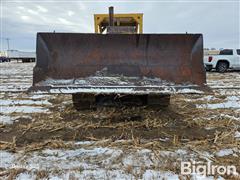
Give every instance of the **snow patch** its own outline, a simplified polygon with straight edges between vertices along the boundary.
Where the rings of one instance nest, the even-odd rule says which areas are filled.
[[[26,173],[23,173],[19,174],[16,178],[16,180],[25,180],[36,179],[34,178],[38,179],[34,176],[36,175]]]
[[[220,157],[221,157],[230,155],[234,153],[232,149],[223,149],[219,151],[215,154]]]
[[[14,163],[16,158],[15,157],[13,153],[8,153],[10,152],[0,150],[0,167],[3,168],[7,168],[11,167]]]
[[[10,116],[0,115],[0,123],[5,124],[12,124],[15,119],[16,118],[14,118]]]
[[[186,93],[190,93],[203,94],[204,92],[199,90],[189,89],[181,89],[177,91],[178,93],[182,94]]]
[[[52,96],[50,95],[34,95],[29,98],[34,99],[41,99]]]
[[[147,179],[145,180],[150,179],[168,179],[175,180],[179,180],[179,179],[178,175],[177,175],[172,172],[165,172],[153,170],[146,170],[144,174],[143,173],[143,178],[144,180]]]
[[[234,137],[236,138],[240,138],[240,132],[238,131],[236,131]]]
[[[41,101],[25,100],[0,100],[0,105],[5,106],[21,105],[51,105],[51,103],[46,100]]]
[[[229,108],[238,109],[240,108],[240,104],[239,97],[235,96],[229,96],[228,98],[227,96],[227,101],[222,103],[210,104],[205,104],[197,105],[197,108],[201,108],[214,109],[218,109]]]
[[[25,115],[27,116],[21,116],[23,115],[19,116],[14,116],[0,115],[0,124],[13,124],[13,122],[18,121],[19,118],[31,119],[31,116]]]
[[[0,106],[0,112],[3,114],[19,113],[47,113],[48,111],[48,109],[42,107],[30,106]]]

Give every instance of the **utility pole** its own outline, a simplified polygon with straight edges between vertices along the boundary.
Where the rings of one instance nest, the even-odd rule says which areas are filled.
[[[10,45],[9,44],[10,38],[6,38],[8,49],[9,51],[10,49]]]

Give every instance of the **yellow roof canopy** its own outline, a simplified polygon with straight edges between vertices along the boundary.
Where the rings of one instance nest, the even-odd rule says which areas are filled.
[[[135,14],[114,14],[114,26],[128,26],[135,27],[136,29],[136,33],[142,33],[143,31],[143,14],[141,13],[137,13]],[[96,14],[94,15],[95,29],[95,33],[103,33],[105,29],[109,26],[109,14]]]

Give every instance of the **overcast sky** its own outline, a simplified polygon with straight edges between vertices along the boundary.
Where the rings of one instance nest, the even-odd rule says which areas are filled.
[[[240,47],[239,43],[240,35],[240,25],[239,21],[240,11],[240,3],[238,0],[212,1],[212,0],[203,2],[199,0],[177,1],[150,1],[130,0],[132,1],[123,0],[99,1],[101,0],[91,1],[80,1],[74,0],[68,1],[58,0],[37,0],[1,0],[1,49],[6,50],[7,44],[5,38],[10,38],[10,49],[14,49],[30,51],[34,51],[36,42],[36,33],[39,32],[67,32],[94,32],[94,28],[93,13],[108,13],[108,6],[115,6],[115,13],[144,13],[143,26],[144,33],[186,33],[202,33],[204,37],[204,46],[210,48],[230,48]]]

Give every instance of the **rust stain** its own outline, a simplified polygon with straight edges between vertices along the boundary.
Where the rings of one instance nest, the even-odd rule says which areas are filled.
[[[78,78],[91,76],[102,69],[107,67],[109,74],[114,74],[128,76],[138,76],[155,77],[160,79],[177,83],[190,83],[202,86],[206,83],[206,77],[203,62],[203,38],[201,34],[141,34],[137,35],[125,34],[109,34],[105,35],[101,34],[64,33],[63,33],[38,33],[37,40],[37,62],[34,71],[34,80],[33,85],[48,78],[59,79]],[[42,75],[38,72],[45,73]]]

